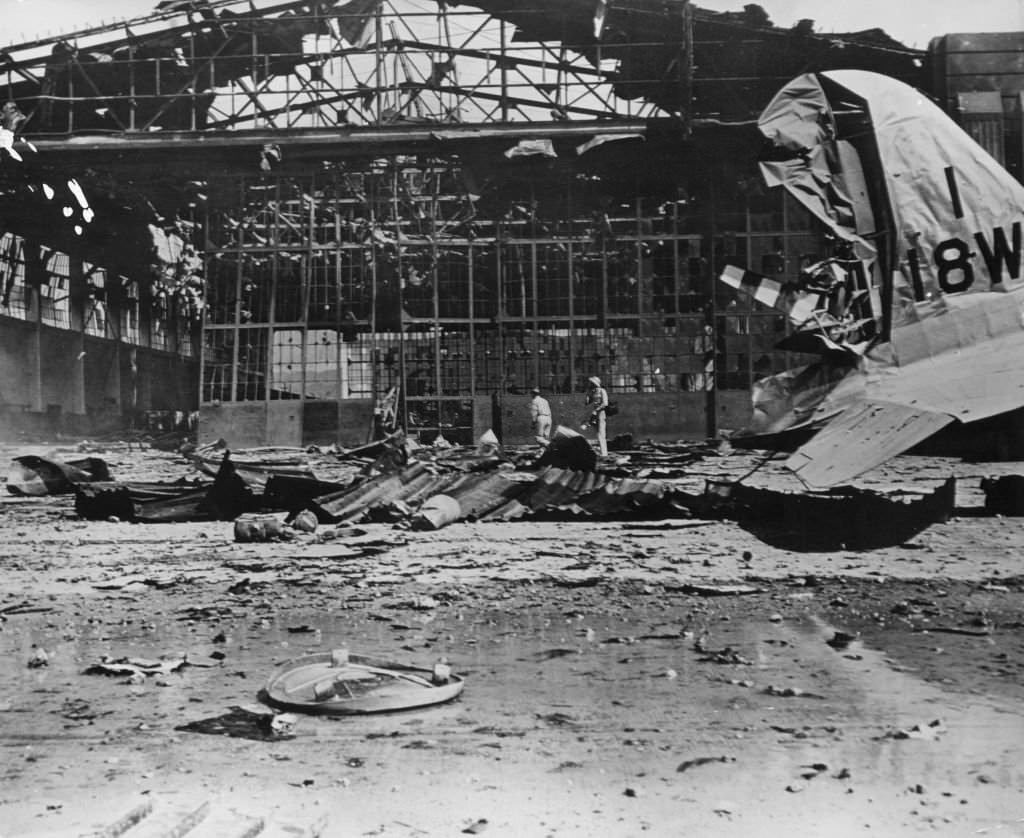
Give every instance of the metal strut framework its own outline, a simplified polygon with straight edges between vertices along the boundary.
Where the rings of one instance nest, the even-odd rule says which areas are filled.
[[[143,133],[158,131],[237,130],[282,131],[340,126],[445,125],[647,118],[667,113],[638,94],[625,99],[612,88],[619,61],[603,59],[592,35],[585,44],[564,40],[553,43],[524,40],[517,25],[473,7],[401,0],[260,4],[234,0],[174,4],[175,10],[8,48],[0,54],[6,97],[18,103],[28,118],[22,130],[28,134]],[[631,50],[664,49],[665,39],[653,44],[632,43]],[[631,85],[659,84],[664,78],[637,78]]]
[[[181,246],[164,271],[203,285],[202,403],[260,410],[271,441],[297,409],[303,433],[346,426],[349,405],[400,392],[402,423],[426,440],[438,434],[467,442],[495,399],[536,385],[567,399],[598,373],[617,394],[644,394],[668,416],[708,416],[711,433],[718,389],[747,389],[752,379],[789,363],[771,348],[785,325],[775,315],[715,297],[711,282],[718,259],[738,256],[775,274],[792,269],[820,244],[786,202],[738,188],[737,161],[752,161],[753,119],[779,84],[810,66],[862,66],[903,77],[916,72],[914,51],[808,35],[737,15],[702,12],[683,0],[478,0],[453,7],[442,0],[364,0],[272,3],[255,0],[183,0],[145,17],[0,51],[0,83],[26,118],[21,128],[51,160],[65,159],[153,186],[170,160],[179,179],[202,268],[179,218],[148,205],[150,230]],[[716,196],[714,182],[730,183],[729,194]]]

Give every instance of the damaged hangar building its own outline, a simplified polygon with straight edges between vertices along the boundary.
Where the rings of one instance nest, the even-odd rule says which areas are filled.
[[[808,70],[863,69],[895,77],[931,96],[1019,179],[1022,172],[1021,35],[941,35],[923,52],[895,42],[881,30],[820,34],[809,19],[781,28],[756,4],[733,13],[709,12],[682,0],[482,0],[456,4],[376,0],[300,2],[164,1],[148,16],[0,49],[6,103],[2,113],[0,280],[0,426],[86,435],[198,410],[201,439],[224,437],[236,446],[364,443],[381,411],[423,441],[469,442],[491,427],[507,442],[528,442],[529,388],[542,388],[558,420],[573,424],[588,377],[599,375],[621,408],[615,425],[645,439],[703,437],[747,423],[752,381],[794,365],[776,346],[789,328],[786,318],[714,280],[727,261],[783,278],[828,255],[831,243],[797,202],[759,182],[757,117],[781,86]]]

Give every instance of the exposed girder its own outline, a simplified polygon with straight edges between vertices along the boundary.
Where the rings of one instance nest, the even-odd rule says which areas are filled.
[[[22,129],[29,135],[214,130],[287,130],[342,125],[453,124],[651,117],[660,109],[646,101],[630,102],[617,96],[608,81],[612,72],[589,60],[575,44],[523,42],[512,25],[481,10],[405,0],[351,0],[347,2],[253,4],[222,0],[192,4],[186,12],[163,12],[119,24],[11,47],[0,53],[0,70],[6,77],[7,94],[28,117]]]
[[[454,7],[431,0],[366,0],[258,3],[247,0],[197,0],[130,21],[20,45],[0,52],[0,72],[8,95],[28,117],[21,129],[30,136],[203,131],[270,131],[286,136],[295,129],[562,122],[670,117],[685,123],[706,117],[738,122],[754,117],[780,83],[805,70],[860,66],[920,84],[922,54],[872,35],[818,36],[802,28],[787,31],[746,13],[720,14],[703,11],[682,0],[558,0],[477,0]]]

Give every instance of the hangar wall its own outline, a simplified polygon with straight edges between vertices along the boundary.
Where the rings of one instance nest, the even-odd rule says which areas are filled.
[[[165,303],[137,295],[136,284],[121,278],[99,280],[96,270],[88,278],[80,262],[66,254],[46,251],[46,275],[41,282],[29,281],[22,253],[36,246],[8,233],[0,239],[0,268],[4,289],[0,310],[0,435],[8,440],[22,434],[88,436],[146,424],[148,413],[188,414],[198,402],[198,320],[184,309],[168,312]]]
[[[712,281],[724,263],[750,264],[770,275],[784,274],[824,255],[825,242],[811,230],[809,218],[784,195],[746,188],[713,198],[705,178],[688,176],[688,164],[671,141],[626,142],[588,160],[506,159],[499,149],[474,147],[472,173],[459,155],[380,158],[225,182],[210,192],[221,196],[203,223],[209,239],[200,439],[227,438],[235,444],[305,444],[313,441],[368,442],[374,403],[390,391],[399,393],[399,411],[409,433],[428,443],[440,434],[452,442],[469,443],[490,426],[509,442],[528,441],[519,401],[536,385],[568,415],[579,412],[588,377],[598,374],[623,409],[616,426],[643,439],[701,438],[745,424],[748,389],[755,378],[790,367],[795,357],[773,348],[788,327],[784,317]],[[470,195],[469,178],[486,178],[489,184]]]

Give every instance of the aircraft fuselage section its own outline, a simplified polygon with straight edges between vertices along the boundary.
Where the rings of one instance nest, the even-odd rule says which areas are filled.
[[[935,267],[937,284],[943,293],[960,293],[970,290],[974,286],[980,272],[975,269],[975,260],[980,256],[988,283],[992,286],[1001,285],[1007,280],[1018,280],[1021,274],[1022,254],[1022,223],[1018,221],[1011,224],[1008,235],[1006,227],[996,227],[986,231],[975,232],[970,243],[959,237],[950,237],[938,243],[932,252],[930,261]],[[927,298],[921,270],[922,255],[917,248],[911,248],[905,253],[916,301],[923,301]]]
[[[1022,259],[1022,224],[1020,220],[995,224],[990,223],[1008,218],[1005,214],[985,212],[989,207],[965,205],[958,182],[956,168],[947,165],[943,171],[948,209],[953,218],[950,227],[966,225],[964,219],[980,221],[987,215],[990,225],[971,233],[959,233],[940,240],[932,247],[930,253],[922,252],[921,239],[937,239],[946,232],[940,228],[929,231],[929,235],[914,235],[915,246],[906,251],[905,258],[915,298],[920,303],[928,298],[926,279],[922,275],[934,273],[934,281],[943,294],[954,294],[970,291],[980,279],[988,284],[973,290],[1001,290],[1006,280],[1020,280]]]

